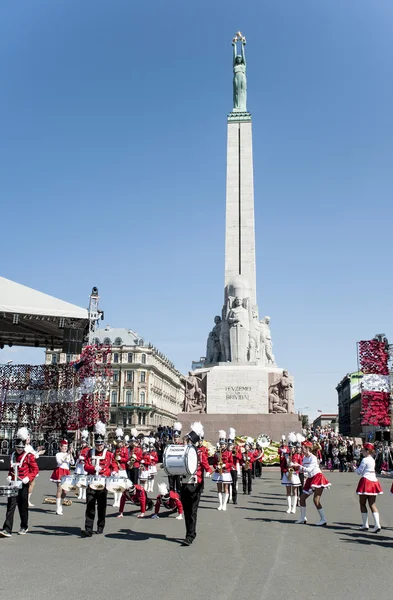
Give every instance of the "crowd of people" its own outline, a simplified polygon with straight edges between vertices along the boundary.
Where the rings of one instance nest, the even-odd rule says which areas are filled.
[[[241,444],[233,427],[227,432],[220,430],[215,450],[211,457],[205,443],[202,423],[193,423],[191,431],[183,435],[181,423],[175,423],[170,433],[170,445],[163,446],[164,435],[146,436],[133,429],[128,440],[121,428],[116,431],[116,441],[110,448],[106,441],[106,427],[100,421],[95,428],[94,444],[90,448],[88,431],[81,432],[81,446],[76,455],[67,439],[60,440],[56,461],[57,465],[49,479],[56,484],[56,515],[63,516],[63,507],[67,493],[76,489],[80,499],[85,501],[85,523],[81,531],[82,537],[92,537],[95,520],[97,534],[104,533],[108,496],[113,491],[113,506],[119,509],[118,517],[123,518],[127,502],[140,507],[138,518],[159,518],[160,511],[164,508],[177,514],[176,518],[185,521],[186,533],[183,545],[191,545],[196,537],[197,513],[205,478],[211,476],[217,487],[218,510],[226,512],[229,501],[237,505],[238,489],[242,485],[243,494],[251,495],[254,478],[261,477],[264,452],[271,442],[268,436],[262,435],[256,440],[248,436]],[[376,461],[379,456],[377,447],[369,442],[361,445],[354,440],[340,436],[328,428],[304,429],[302,434],[290,433],[282,436],[279,452],[281,479],[287,499],[287,514],[295,514],[300,508],[300,517],[296,520],[297,524],[307,524],[306,507],[307,499],[312,496],[314,505],[320,515],[316,526],[325,527],[328,522],[321,500],[323,492],[332,486],[322,469],[327,469],[337,450],[342,459],[339,468],[345,470],[344,463],[350,462],[360,478],[357,490],[362,520],[361,530],[368,530],[368,507],[372,513],[374,521],[373,533],[378,533],[381,528],[376,501],[377,496],[383,492],[376,475]],[[39,471],[37,462],[41,453],[31,448],[29,431],[24,427],[18,430],[10,463],[8,486],[2,486],[3,495],[8,495],[6,516],[0,537],[11,537],[15,510],[18,506],[21,522],[19,534],[24,535],[28,530],[28,512],[33,485]],[[192,472],[185,468],[181,474],[171,466],[168,457],[172,454],[178,458],[195,457]],[[158,463],[163,459],[168,482],[159,482],[157,497],[148,496],[153,492]],[[388,462],[381,462],[381,471],[388,472],[390,468]],[[70,470],[75,465],[74,475]]]

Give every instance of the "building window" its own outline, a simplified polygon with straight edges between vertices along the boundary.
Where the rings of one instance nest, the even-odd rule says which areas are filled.
[[[115,363],[119,363],[119,355],[118,353],[114,353],[113,356],[113,362]]]
[[[145,371],[141,371],[140,374],[140,383],[145,383],[146,381],[146,373]]]
[[[111,396],[111,406],[116,406],[117,404],[117,391],[112,391]]]
[[[113,372],[113,382],[118,382],[119,380],[119,370],[118,372],[117,370]]]
[[[111,345],[111,341],[110,338],[106,337],[105,339],[104,337],[103,343],[106,345]]]
[[[111,424],[116,424],[116,413],[114,412],[112,412],[110,416],[110,420]]]
[[[127,371],[126,374],[126,381],[129,382],[133,382],[133,373],[135,372],[131,371]]]
[[[140,394],[140,404],[143,405],[145,404],[145,400],[146,396],[144,391],[141,391]]]
[[[114,343],[114,345],[119,346],[123,345],[122,344],[122,339],[120,337],[116,337],[118,338],[115,338]]]
[[[138,415],[138,424],[141,425],[145,425],[146,423],[146,414],[141,412],[139,412]]]
[[[53,365],[57,364],[57,354],[52,354],[51,359],[51,364],[53,364]]]
[[[128,363],[132,363],[133,361],[133,355],[132,353],[128,353]]]
[[[126,394],[126,406],[131,406],[132,404],[132,391],[127,391]]]
[[[127,414],[123,414],[123,427],[126,427],[127,425]]]
[[[141,356],[141,360],[142,364],[146,364],[146,354],[142,354]]]
[[[94,341],[94,344],[99,345],[101,344],[100,339],[96,337]]]
[[[66,363],[70,363],[72,360],[72,356],[71,354],[67,354],[66,357]]]

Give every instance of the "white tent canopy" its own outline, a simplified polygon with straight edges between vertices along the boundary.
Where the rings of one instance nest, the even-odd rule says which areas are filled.
[[[65,330],[81,330],[86,331],[88,327],[88,310],[48,295],[0,276],[0,349],[5,345],[38,346],[62,346]]]

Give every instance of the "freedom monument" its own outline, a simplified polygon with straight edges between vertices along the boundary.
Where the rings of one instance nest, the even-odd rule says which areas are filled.
[[[227,119],[226,231],[225,240],[225,276],[224,303],[220,315],[215,316],[213,328],[208,336],[204,366],[190,373],[186,383],[186,394],[183,413],[178,415],[179,420],[188,426],[198,413],[205,428],[206,438],[215,439],[218,429],[235,427],[238,434],[258,435],[263,432],[278,440],[282,433],[299,429],[299,421],[294,409],[294,381],[287,371],[278,367],[274,356],[270,328],[270,317],[266,316],[260,320],[256,294],[256,274],[252,136],[252,120],[247,108],[247,84],[246,73],[245,38],[239,31],[233,39],[233,108]],[[237,49],[240,42],[240,55]]]

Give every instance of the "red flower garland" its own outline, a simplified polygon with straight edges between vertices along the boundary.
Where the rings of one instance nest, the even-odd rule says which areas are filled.
[[[362,392],[362,425],[368,425],[386,427],[390,426],[390,394],[386,392],[368,391],[366,392]]]
[[[388,392],[372,391],[362,391],[361,397],[362,405],[362,425],[369,425],[373,426],[386,427],[390,426],[390,395]],[[389,369],[388,365],[389,355],[384,342],[373,339],[359,342],[359,361],[361,371],[365,374],[389,375]]]
[[[359,354],[360,370],[365,374],[374,374],[387,375],[389,374],[388,363],[389,355],[384,343],[376,340],[359,341]]]

